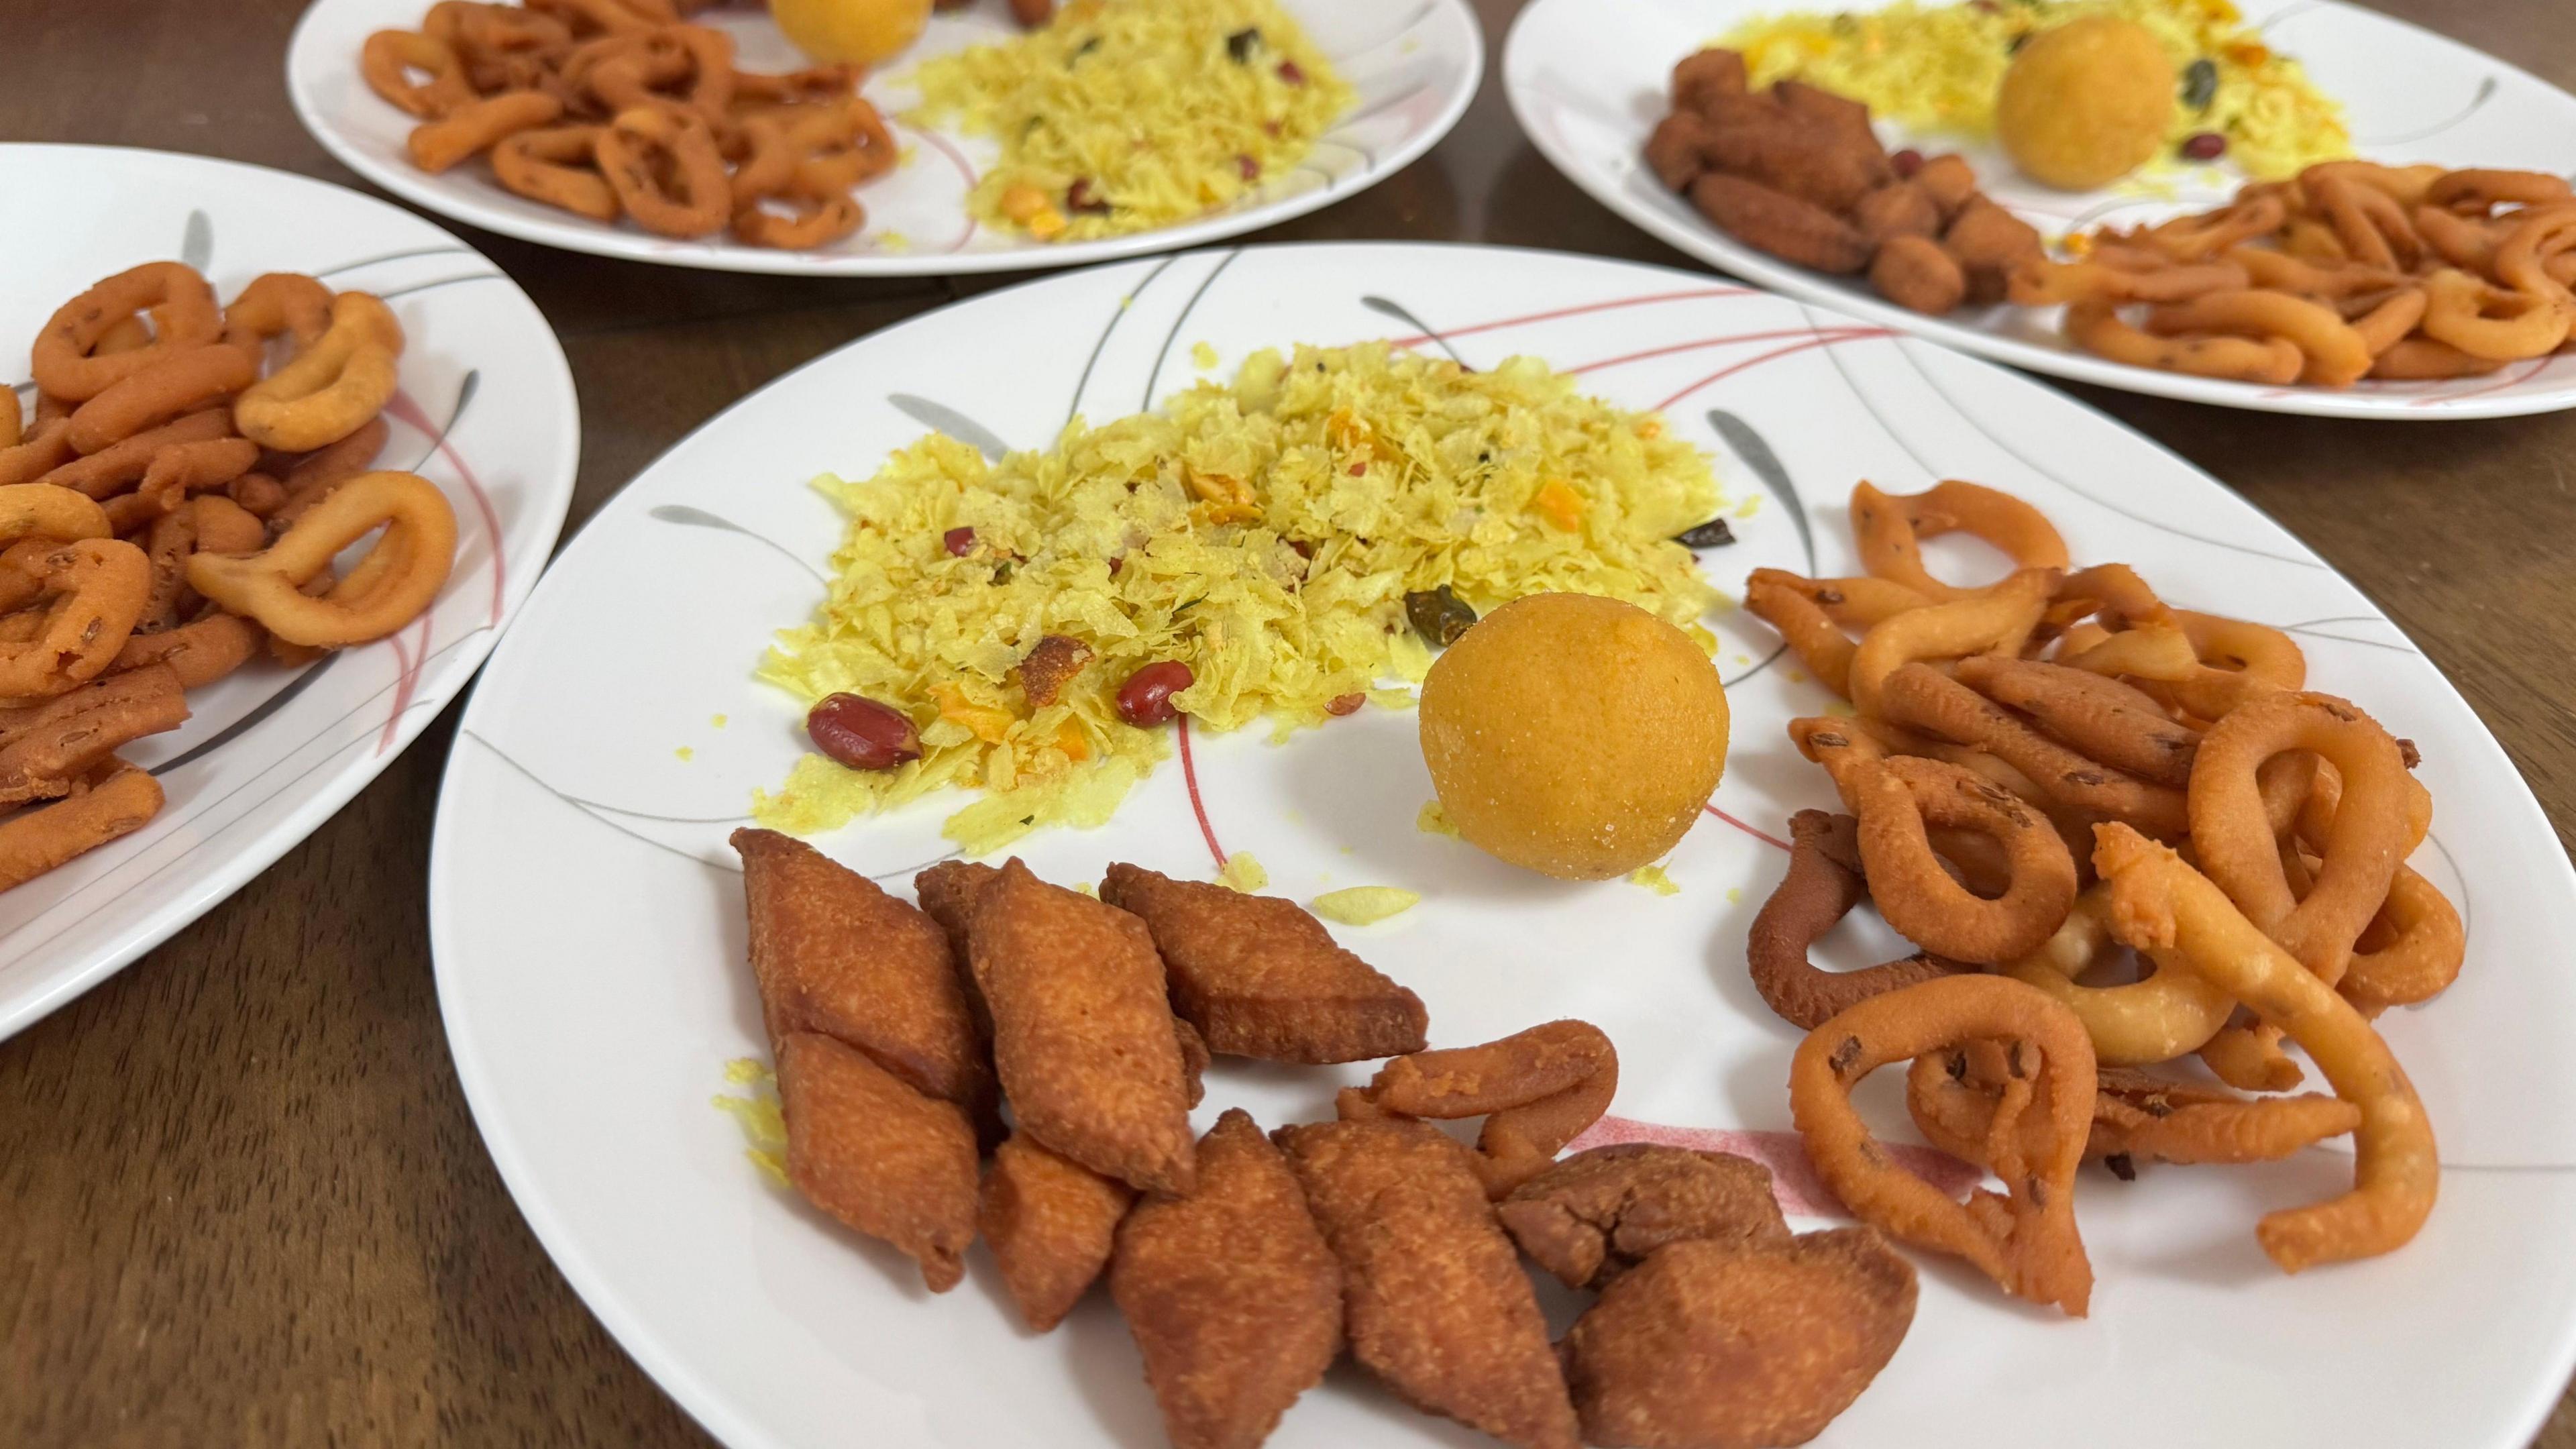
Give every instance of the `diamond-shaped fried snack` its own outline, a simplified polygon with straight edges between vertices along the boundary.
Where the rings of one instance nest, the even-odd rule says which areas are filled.
[[[983,1176],[977,1224],[1000,1267],[1006,1287],[1031,1330],[1049,1331],[1072,1309],[1109,1262],[1116,1230],[1136,1194],[1124,1183],[1102,1176],[1023,1135],[1014,1135],[1000,1146]]]
[[[1692,1239],[1732,1243],[1785,1243],[1790,1237],[1766,1166],[1738,1156],[1636,1142],[1596,1148],[1571,1156],[1514,1189],[1495,1209],[1502,1223],[1532,1260],[1572,1288],[1599,1287],[1668,1243]]]
[[[790,1181],[809,1202],[858,1232],[883,1240],[917,1260],[926,1286],[943,1293],[962,1278],[962,1254],[974,1238],[978,1163],[974,1129],[962,1107],[920,1093],[856,1049],[816,1032],[783,1036],[775,1046],[778,1089],[788,1137],[787,1168]]]

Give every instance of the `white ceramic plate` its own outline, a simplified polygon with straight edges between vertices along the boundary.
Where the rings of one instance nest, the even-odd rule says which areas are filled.
[[[663,239],[624,223],[603,226],[501,189],[479,162],[433,177],[408,162],[404,141],[415,122],[373,93],[358,74],[357,55],[366,35],[384,28],[416,29],[429,0],[314,0],[293,37],[288,59],[289,96],[305,126],[338,159],[386,190],[451,219],[540,244],[624,259],[718,270],[803,275],[937,275],[1074,266],[1204,244],[1301,216],[1382,181],[1424,153],[1456,123],[1482,80],[1482,30],[1463,0],[1282,0],[1357,92],[1355,107],[1323,136],[1307,161],[1236,204],[1185,224],[1116,238],[1052,245],[978,226],[964,207],[973,179],[998,153],[990,140],[906,125],[899,114],[915,99],[905,77],[919,59],[1019,33],[1001,0],[976,0],[970,8],[935,12],[925,36],[866,87],[910,153],[903,166],[857,190],[869,220],[860,233],[826,249],[783,251],[741,245],[725,235],[701,241]],[[733,6],[695,17],[733,35],[745,70],[784,71],[806,64],[758,7]]]
[[[0,1038],[29,1024],[189,924],[297,844],[379,773],[469,680],[552,552],[570,497],[580,436],[573,386],[556,338],[531,301],[487,260],[446,232],[388,204],[303,177],[206,158],[96,147],[0,145],[0,193],[45,204],[0,208],[0,335],[11,355],[0,376],[23,385],[27,347],[52,311],[101,277],[149,260],[185,259],[205,271],[223,298],[267,271],[309,271],[336,287],[375,291],[391,305],[409,337],[382,466],[414,469],[446,489],[460,521],[460,548],[453,574],[430,611],[399,635],[292,671],[263,659],[188,697],[193,717],[178,731],[145,739],[122,753],[159,776],[168,802],[145,828],[0,896]]]
[[[2576,984],[2557,964],[2576,929],[2576,881],[2541,810],[2464,701],[2362,595],[2244,502],[2172,455],[2029,379],[1912,339],[1860,334],[1804,305],[1664,268],[1467,246],[1350,245],[1207,252],[1068,275],[960,304],[861,340],[771,385],[686,440],[619,495],[568,549],[489,668],[452,753],[433,854],[431,925],[448,1036],[479,1125],[523,1212],[597,1315],[682,1404],[733,1446],[1158,1446],[1157,1418],[1119,1318],[1098,1296],[1047,1338],[1017,1328],[981,1251],[962,1290],[931,1300],[904,1263],[765,1185],[711,1098],[728,1060],[763,1054],[729,830],[800,752],[799,706],[749,678],[770,629],[805,618],[842,522],[804,480],[821,468],[862,476],[936,417],[1018,448],[1043,445],[1075,410],[1106,421],[1191,382],[1193,343],[1212,344],[1224,374],[1256,347],[1431,333],[1476,367],[1532,352],[1624,404],[1667,407],[1672,426],[1714,451],[1743,542],[1703,557],[1721,587],[1763,563],[1828,574],[1855,568],[1841,501],[1856,477],[1908,492],[1947,475],[1987,480],[2038,501],[2084,559],[2132,561],[2171,598],[2294,627],[2322,687],[2348,690],[2421,745],[2440,816],[2419,864],[2472,918],[2467,975],[2443,1000],[2384,1022],[2431,1109],[2451,1171],[2421,1239],[2392,1258],[2282,1278],[2254,1243],[2258,1212],[2334,1191],[2351,1158],[2322,1152],[2263,1170],[2149,1169],[2135,1185],[2088,1176],[2080,1214],[2101,1280],[2088,1321],[2029,1311],[1925,1257],[1920,1318],[1891,1368],[1822,1442],[1938,1446],[2440,1443],[2455,1449],[2521,1449],[2576,1359],[2576,1262],[2563,1249],[2576,1194],[2576,1065],[2560,1043]],[[1467,1044],[1567,1014],[1602,1024],[1624,1057],[1614,1130],[1707,1129],[1723,1143],[1776,1152],[1794,1033],[1760,1005],[1742,963],[1746,925],[1783,870],[1781,848],[1719,818],[1705,819],[1668,862],[1681,893],[1541,881],[1414,826],[1429,789],[1410,714],[1371,709],[1275,748],[1258,729],[1191,740],[1098,832],[1044,832],[1021,843],[1041,875],[1090,882],[1113,859],[1206,878],[1214,843],[1256,854],[1283,895],[1372,882],[1421,891],[1420,907],[1344,940],[1423,994],[1436,1043]],[[1826,705],[1757,622],[1718,616],[1737,744],[1716,807],[1768,835],[1830,788],[1784,741],[1783,722]],[[1279,1449],[1484,1442],[1407,1410],[1346,1368],[1287,1415]],[[1368,1071],[1218,1066],[1198,1122],[1244,1104],[1266,1125],[1330,1115],[1332,1090]],[[947,798],[825,838],[825,849],[898,888],[934,857]],[[1886,940],[1837,937],[1853,965]]]
[[[1693,257],[1763,285],[2024,368],[2132,391],[2265,411],[2412,420],[2515,415],[2576,407],[2576,354],[2511,364],[2488,377],[2429,383],[2364,382],[2344,391],[2211,380],[2114,363],[2073,350],[2058,333],[2058,309],[1976,308],[1934,320],[1885,302],[1861,280],[1815,273],[1742,245],[1661,185],[1641,161],[1644,141],[1664,112],[1672,63],[1746,20],[1785,8],[1771,0],[1633,0],[1620,6],[1618,24],[1602,24],[1595,0],[1531,0],[1506,43],[1503,78],[1514,113],[1542,153],[1583,190],[1641,228]],[[2357,152],[2378,161],[2576,171],[2576,98],[2525,72],[2423,29],[2335,0],[2255,0],[2244,7],[2271,46],[2300,59],[2323,90],[2344,102]],[[2137,189],[2081,195],[2050,191],[2020,178],[1999,151],[1933,137],[1924,147],[1965,151],[1990,193],[2052,237],[2108,221],[2126,223],[2223,203],[2241,178],[2215,167],[2178,173],[2163,197]]]

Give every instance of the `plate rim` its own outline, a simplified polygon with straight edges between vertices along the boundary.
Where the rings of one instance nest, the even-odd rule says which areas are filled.
[[[1574,0],[1527,0],[1503,41],[1499,81],[1515,120],[1531,143],[1561,176],[1622,220],[1705,266],[1791,298],[1867,320],[1997,364],[2131,393],[2264,413],[2382,421],[2443,422],[2529,416],[2576,409],[2576,379],[2552,393],[2472,395],[2427,406],[2348,390],[2326,390],[2295,384],[2282,388],[2147,369],[1982,331],[1947,318],[1926,318],[1870,292],[1840,287],[1834,280],[1732,243],[1721,246],[1709,228],[1675,219],[1640,204],[1575,160],[1565,142],[1531,110],[1539,98],[1521,76],[1533,17]],[[2576,94],[2477,47],[2404,19],[2339,0],[2310,0],[2301,8],[2357,14],[2461,51],[2575,104]]]
[[[1482,24],[1468,0],[1420,0],[1420,20],[1445,9],[1462,27],[1467,39],[1466,84],[1451,95],[1429,125],[1388,151],[1366,180],[1346,187],[1327,184],[1257,208],[1200,218],[1166,227],[1082,242],[990,252],[842,254],[757,248],[727,244],[702,251],[659,252],[646,249],[652,239],[614,227],[526,219],[507,212],[462,214],[442,188],[408,166],[382,164],[322,120],[297,80],[298,62],[305,52],[310,24],[327,8],[359,0],[309,0],[287,42],[283,77],[290,106],[304,131],[337,161],[365,181],[445,220],[550,249],[640,264],[739,274],[853,278],[948,276],[1060,270],[1194,248],[1289,222],[1383,185],[1445,140],[1482,90],[1490,57]]]
[[[398,719],[392,748],[358,756],[271,829],[252,837],[245,848],[218,854],[215,867],[198,876],[199,885],[122,935],[117,944],[82,966],[24,995],[0,995],[0,1042],[32,1027],[200,920],[306,841],[403,756],[434,721],[468,692],[491,654],[531,600],[559,546],[577,482],[582,445],[578,392],[560,338],[540,307],[499,264],[434,220],[336,182],[249,162],[163,149],[99,143],[0,142],[0,162],[17,155],[59,153],[145,158],[151,163],[245,173],[328,190],[429,230],[485,265],[528,308],[544,339],[534,358],[556,398],[569,442],[565,475],[534,513],[547,537],[543,558],[514,603],[505,598],[501,621],[462,646],[475,655],[438,709],[408,709]]]
[[[466,745],[498,755],[472,731],[485,701],[478,690],[459,723],[460,747],[451,753],[442,774],[430,853],[428,906],[434,982],[453,1063],[478,1132],[519,1212],[584,1306],[660,1389],[712,1435],[736,1449],[784,1443],[746,1420],[629,1306],[615,1279],[597,1264],[538,1183],[537,1155],[518,1135],[516,1120],[498,1100],[492,1078],[469,1065],[469,1057],[483,1051],[460,992],[451,991],[451,963],[458,953],[456,875],[447,865],[451,839],[463,850],[463,839],[448,828],[452,787],[462,772],[489,769],[485,761],[466,762]],[[1665,263],[1499,244],[1371,240],[1267,243],[1194,249],[1188,256],[1234,250],[1359,252],[1396,249],[1438,253],[1464,250],[1570,260],[1672,278],[1695,278],[1695,273]],[[639,481],[688,443],[770,389],[901,328],[930,324],[953,307],[1064,279],[1045,274],[943,305],[849,341],[771,380],[709,419],[637,471],[627,486]],[[2564,1392],[2564,1381],[2576,1367],[2576,1311],[2561,1320],[2549,1351],[2557,1366],[2556,1378],[2534,1383],[2514,1417],[2513,1449],[2529,1441]],[[2061,398],[2242,500],[2223,480],[2147,434],[2081,398],[2061,393]],[[2359,588],[2294,533],[2299,549],[2357,593]],[[2576,1177],[2576,1164],[2529,1169],[2554,1178]],[[2515,767],[2524,795],[2547,823],[2547,812]],[[2459,686],[2427,656],[2426,661],[2455,695]],[[2015,372],[1988,358],[1968,358],[1976,366]],[[2477,724],[2488,742],[2502,748],[2481,718]]]

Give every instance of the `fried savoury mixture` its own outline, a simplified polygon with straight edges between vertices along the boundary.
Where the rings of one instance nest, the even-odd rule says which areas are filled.
[[[1371,345],[1253,354],[1229,386],[1203,382],[1153,412],[1095,428],[1077,419],[1049,450],[988,462],[973,446],[935,434],[899,452],[868,480],[816,482],[850,517],[830,594],[812,621],[779,633],[759,673],[817,711],[810,728],[818,748],[753,809],[764,825],[809,834],[952,785],[990,792],[949,820],[946,833],[972,853],[990,852],[1038,825],[1101,823],[1166,749],[1158,725],[1181,713],[1212,729],[1234,729],[1268,714],[1281,734],[1377,703],[1403,708],[1412,694],[1382,684],[1422,678],[1453,607],[1464,621],[1525,593],[1582,592],[1624,599],[1714,643],[1696,622],[1717,600],[1676,536],[1713,516],[1720,498],[1704,453],[1667,435],[1661,419],[1596,402],[1533,358],[1480,372]]]

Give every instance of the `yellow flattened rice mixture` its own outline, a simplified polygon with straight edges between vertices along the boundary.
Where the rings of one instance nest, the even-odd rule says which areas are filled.
[[[2212,131],[2227,140],[2226,158],[2252,178],[2286,177],[2315,162],[2349,156],[2352,145],[2340,105],[2315,87],[2297,61],[2270,49],[2229,0],[1979,0],[1937,5],[1898,0],[1880,10],[1842,13],[1800,12],[1748,22],[1720,42],[1743,51],[1756,86],[1792,76],[1865,102],[1880,116],[1916,131],[1983,140],[1993,135],[1996,96],[2015,47],[2024,36],[2091,13],[2133,20],[2161,39],[2181,81],[2182,97],[2165,157],[2191,135]]]
[[[1049,450],[989,462],[973,447],[936,433],[897,453],[869,480],[815,482],[850,518],[829,597],[812,622],[779,633],[758,672],[806,704],[845,690],[905,712],[919,728],[922,757],[891,771],[862,773],[809,753],[779,790],[754,799],[761,823],[806,835],[949,786],[988,792],[947,821],[946,833],[972,855],[990,854],[1040,824],[1099,825],[1166,750],[1169,728],[1136,729],[1117,714],[1116,692],[1142,665],[1184,662],[1195,679],[1171,701],[1200,727],[1231,730],[1268,715],[1282,736],[1366,701],[1405,708],[1412,693],[1382,683],[1423,678],[1433,655],[1407,621],[1406,595],[1447,586],[1480,613],[1529,592],[1580,591],[1629,600],[1715,643],[1697,622],[1719,599],[1673,536],[1710,518],[1722,501],[1704,453],[1667,435],[1660,418],[1593,401],[1537,359],[1515,358],[1486,373],[1376,345],[1253,354],[1229,385],[1205,381],[1152,412],[1093,428],[1077,419]],[[1049,634],[1077,640],[1092,656],[1049,704],[1032,706],[1018,674],[1019,660]]]
[[[978,181],[969,204],[979,221],[1049,240],[1085,240],[1172,225],[1231,202],[1303,160],[1327,126],[1353,103],[1354,94],[1275,0],[1074,0],[1049,24],[1022,37],[927,60],[913,74],[923,100],[915,115],[924,122],[956,121],[967,133],[997,138],[1003,154]]]

